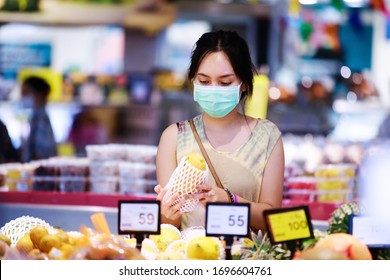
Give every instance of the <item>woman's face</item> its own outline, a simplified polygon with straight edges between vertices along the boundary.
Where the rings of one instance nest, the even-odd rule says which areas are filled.
[[[216,52],[210,53],[204,57],[200,64],[197,72],[193,81],[197,84],[207,86],[228,86],[239,85],[241,81],[236,75],[228,58],[225,53],[220,51],[221,52]]]

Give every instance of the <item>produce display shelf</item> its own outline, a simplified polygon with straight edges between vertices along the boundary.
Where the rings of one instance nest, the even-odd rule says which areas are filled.
[[[4,192],[0,192],[0,203],[13,203],[36,204],[59,205],[69,205],[111,207],[116,208],[118,204],[118,200],[155,200],[156,194],[151,193],[147,194],[109,194],[89,193],[85,192],[75,193],[50,192],[40,191],[29,191],[25,192],[13,191],[8,191]],[[282,205],[284,207],[289,207],[303,205],[308,205],[311,217],[314,220],[327,221],[330,217],[332,213],[341,203],[321,202],[310,202],[303,200],[296,200],[284,199]]]
[[[105,194],[95,193],[79,192],[67,193],[47,191],[28,191],[24,192],[16,191],[5,191],[0,193],[0,203],[17,203],[40,204],[63,205],[95,206],[110,207],[117,207],[118,200],[155,200],[156,194]]]
[[[156,194],[148,193],[150,194],[111,194],[89,193],[67,193],[55,192],[33,191],[28,191],[26,192],[0,192],[0,203],[19,203],[38,204],[61,205],[97,206],[106,207],[112,207],[116,208],[118,205],[118,200],[156,200]],[[321,202],[310,202],[303,200],[296,200],[284,199],[282,205],[284,207],[289,207],[303,205],[308,205],[311,217],[314,220],[327,221],[333,212],[341,203]]]
[[[0,225],[4,225],[7,222],[20,216],[27,215],[33,216],[41,218],[54,225],[70,230],[77,230],[81,224],[86,224],[92,226],[90,222],[90,215],[97,212],[101,212],[105,213],[108,223],[114,233],[117,229],[117,206],[119,200],[155,200],[157,194],[136,194],[138,195],[118,194],[78,193],[70,193],[35,191],[20,192],[18,191],[0,191]],[[314,227],[323,230],[327,228],[328,224],[327,222],[333,212],[341,203],[308,202],[303,200],[294,200],[284,199],[281,207],[290,207],[304,205],[308,205],[312,222]]]
[[[328,221],[331,216],[332,212],[338,208],[342,203],[324,202],[310,202],[302,200],[294,200],[284,199],[282,205],[284,207],[290,207],[303,205],[307,205],[309,209],[310,215],[312,220],[319,221]]]

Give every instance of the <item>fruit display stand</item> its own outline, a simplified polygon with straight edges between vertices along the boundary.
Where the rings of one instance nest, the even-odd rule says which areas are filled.
[[[251,232],[250,238],[241,239],[228,248],[216,237],[205,236],[204,229],[196,227],[179,232],[176,228],[167,224],[161,224],[161,234],[145,236],[137,250],[134,236],[117,235],[118,211],[117,205],[119,200],[155,200],[155,195],[114,195],[83,193],[71,194],[51,192],[0,192],[0,198],[1,224],[6,223],[2,230],[2,238],[9,236],[16,237],[8,248],[3,241],[0,244],[5,251],[4,259],[40,259],[44,260],[57,259],[144,259],[154,260],[203,259],[280,260],[295,259],[327,258],[329,249],[334,250],[334,246],[340,239],[349,249],[352,241],[362,254],[352,255],[356,251],[341,252],[345,255],[333,253],[332,258],[342,259],[373,259],[366,246],[345,232],[345,216],[359,213],[358,205],[349,203],[331,214],[329,232],[314,230],[314,239],[308,240],[292,251],[279,244],[271,244],[267,234]],[[40,230],[42,226],[47,228],[46,238],[41,242],[33,241],[32,232]],[[388,255],[382,255],[380,259],[387,259]],[[284,207],[293,206],[285,202]],[[311,247],[316,250],[307,252]]]
[[[18,217],[28,215],[41,218],[53,225],[68,230],[78,230],[81,224],[91,225],[89,216],[99,211],[105,213],[108,222],[111,229],[115,233],[117,229],[117,219],[118,211],[117,206],[119,200],[155,200],[155,194],[130,195],[122,194],[73,193],[50,192],[40,191],[28,191],[24,192],[8,191],[6,192],[0,192],[0,224],[3,225],[7,222]],[[310,212],[314,228],[325,231],[328,226],[328,220],[332,212],[340,205],[336,203],[328,203],[312,202],[283,199],[283,207],[288,207],[302,205],[308,205]]]
[[[117,208],[118,200],[155,200],[155,195],[151,194],[134,195],[116,194],[78,193],[69,193],[51,192],[37,191],[17,192],[9,191],[7,192],[0,192],[0,224],[3,225],[10,220],[27,215],[37,217],[43,219],[52,225],[58,227],[68,230],[79,230],[81,223],[91,227],[90,217],[93,213],[100,212],[105,213],[107,221],[114,234],[117,228]]]

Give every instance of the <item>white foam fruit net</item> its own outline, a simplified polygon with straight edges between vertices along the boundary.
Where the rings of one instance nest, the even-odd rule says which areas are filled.
[[[206,163],[206,170],[201,170],[191,165],[186,159],[186,157],[183,157],[171,176],[169,181],[165,188],[169,188],[163,199],[164,202],[172,195],[175,193],[179,193],[179,197],[175,200],[173,204],[177,203],[184,198],[185,195],[199,192],[197,191],[196,186],[207,183],[207,176],[209,171]],[[186,201],[179,210],[183,213],[192,212],[195,208],[199,201],[196,199],[186,199]]]
[[[46,228],[51,229],[52,227],[45,221],[39,218],[28,216],[22,216],[20,217],[10,221],[3,226],[0,230],[1,233],[11,239],[11,246],[15,246],[19,239],[32,229],[37,226],[45,226]]]

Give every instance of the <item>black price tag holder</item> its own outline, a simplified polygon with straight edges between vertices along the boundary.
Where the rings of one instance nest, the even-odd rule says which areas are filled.
[[[131,238],[135,237],[137,241],[137,247],[140,248],[142,243],[143,239],[147,237],[151,234],[160,234],[161,228],[160,201],[153,201],[131,200],[118,200],[118,233],[124,235],[128,234]]]
[[[218,237],[225,241],[226,247],[226,259],[231,259],[231,254],[230,250],[233,243],[239,237],[250,237],[250,203],[231,203],[209,202],[206,205],[206,220],[205,222],[206,236],[211,236]]]
[[[309,208],[306,204],[301,206],[291,207],[264,210],[263,213],[269,237],[272,244],[282,244],[283,247],[288,248],[291,252],[291,256],[292,258],[297,247],[301,246],[302,242],[303,241],[314,237]]]

